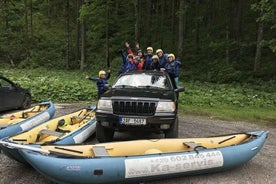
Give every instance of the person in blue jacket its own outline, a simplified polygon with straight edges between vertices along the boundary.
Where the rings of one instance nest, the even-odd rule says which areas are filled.
[[[181,63],[182,62],[175,60],[175,55],[171,53],[172,54],[168,54],[168,61],[166,65],[165,64],[165,68],[160,69],[167,72],[168,72],[168,73],[175,83],[175,87],[177,88],[179,83],[179,71],[181,64]]]
[[[162,49],[157,49],[156,52],[157,57],[158,55],[159,60],[160,68],[165,68],[166,63],[167,65],[168,59],[168,55],[164,53]]]
[[[120,53],[122,57],[122,63],[121,68],[119,72],[119,74],[123,73],[130,70],[136,70],[137,68],[136,69],[136,64],[134,62],[134,56],[132,54],[128,54],[126,57],[126,54],[122,51],[120,51]]]
[[[146,51],[148,51],[144,54],[145,62],[143,68],[143,69],[148,70],[152,69],[151,68],[152,59],[153,53],[153,48],[151,47],[147,47]]]
[[[108,81],[110,77],[110,70],[107,71],[107,75],[105,71],[101,70],[100,72],[99,70],[99,78],[86,76],[86,79],[91,80],[95,82],[96,82],[97,86],[98,92],[97,98],[99,99],[103,93],[107,92],[106,91],[104,88],[105,85],[108,84]]]

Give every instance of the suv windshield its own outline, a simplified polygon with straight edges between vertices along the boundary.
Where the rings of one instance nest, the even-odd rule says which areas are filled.
[[[115,83],[112,88],[153,88],[170,89],[171,87],[165,75],[157,75],[149,73],[137,73],[139,74],[124,75],[119,78]]]

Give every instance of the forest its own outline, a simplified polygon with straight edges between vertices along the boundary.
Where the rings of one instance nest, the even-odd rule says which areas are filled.
[[[163,49],[165,53],[174,53],[178,60],[182,62],[181,75],[180,80],[191,81],[202,81],[220,83],[266,81],[275,80],[276,74],[276,64],[275,60],[276,48],[276,12],[276,3],[272,0],[227,0],[170,0],[82,0],[1,0],[0,5],[0,40],[0,61],[2,66],[26,69],[40,68],[74,70],[83,70],[96,71],[107,68],[109,62],[114,72],[121,66],[121,59],[118,50],[125,50],[124,42],[128,41],[134,50],[137,41],[144,51],[150,45],[156,50]]]

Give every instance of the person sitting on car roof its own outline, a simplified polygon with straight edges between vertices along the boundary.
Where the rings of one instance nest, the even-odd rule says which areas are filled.
[[[153,49],[152,47],[147,47],[146,52],[146,54],[144,54],[145,61],[144,68],[146,70],[150,70],[151,64],[152,63]]]
[[[152,62],[150,66],[150,69],[153,70],[160,70],[160,66],[159,59],[157,55],[153,55],[155,56],[152,56]]]
[[[168,61],[166,65],[165,64],[165,68],[161,68],[162,72],[163,71],[169,72],[168,73],[175,83],[175,86],[178,87],[179,79],[179,69],[181,65],[181,62],[176,60],[175,59],[175,55],[171,53],[172,54],[168,54]]]
[[[137,70],[142,70],[144,67],[144,61],[145,63],[144,55],[142,51],[139,47],[140,47],[138,41],[136,44],[137,54],[134,53],[130,47],[130,44],[127,42],[125,42],[125,45],[127,49],[128,54],[134,55],[133,56],[133,60]]]
[[[121,55],[122,59],[122,63],[119,73],[120,74],[130,70],[136,70],[137,68],[134,62],[134,55],[131,53],[130,52],[127,56],[121,49],[119,52]]]
[[[162,49],[157,49],[156,52],[157,57],[158,55],[160,66],[160,68],[164,68],[168,61],[168,55],[164,53]]]

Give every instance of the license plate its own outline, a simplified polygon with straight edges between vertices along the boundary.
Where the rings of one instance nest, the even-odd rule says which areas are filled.
[[[146,125],[146,119],[142,118],[130,118],[120,117],[119,120],[121,124],[128,125]]]

